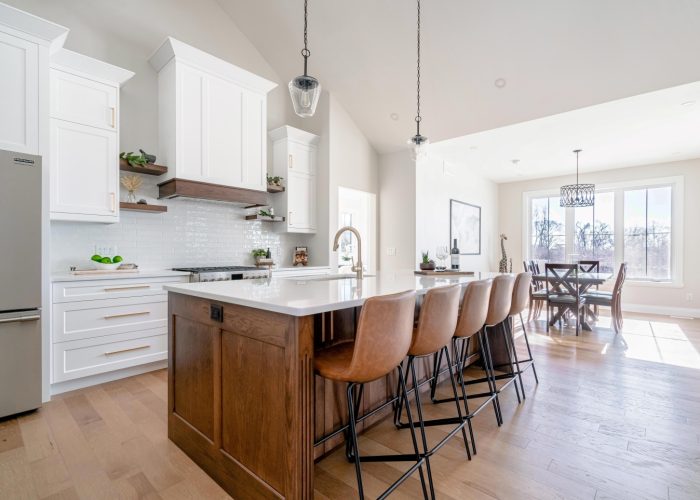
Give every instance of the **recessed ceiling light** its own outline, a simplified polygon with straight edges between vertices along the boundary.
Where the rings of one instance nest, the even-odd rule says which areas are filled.
[[[399,115],[396,113],[391,113],[390,116],[391,119],[395,121],[397,121],[399,119]]]
[[[688,101],[681,103],[681,106],[692,106],[697,102],[692,100],[690,101]]]
[[[520,161],[519,159],[512,159],[511,161],[514,166],[517,167]]]
[[[506,81],[504,78],[499,78],[494,81],[494,85],[498,88],[500,89],[505,87],[507,82]]]
[[[478,148],[478,146],[470,146],[469,149],[472,150],[477,150]]]

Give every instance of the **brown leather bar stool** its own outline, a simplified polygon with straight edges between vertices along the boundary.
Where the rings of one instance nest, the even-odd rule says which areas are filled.
[[[321,376],[327,379],[347,383],[348,427],[346,437],[349,443],[350,457],[354,460],[360,500],[364,498],[361,468],[361,461],[411,461],[415,462],[404,474],[377,498],[385,498],[413,473],[419,471],[424,498],[428,498],[422,466],[429,463],[429,459],[420,453],[414,428],[410,407],[407,411],[414,453],[374,456],[360,456],[356,430],[357,414],[361,400],[363,384],[385,377],[396,369],[398,374],[401,395],[408,401],[405,381],[401,364],[411,347],[415,304],[415,291],[367,299],[360,312],[354,341],[340,344],[319,352],[314,359],[315,370]],[[431,492],[434,487],[430,484]]]
[[[536,383],[539,383],[530,346],[524,319],[522,313],[528,306],[532,281],[532,274],[529,272],[518,273],[515,279],[509,316],[508,326],[510,331],[510,336],[512,343],[513,356],[517,370],[516,369],[519,378],[523,399],[525,399],[524,386],[522,380],[522,372],[528,368],[532,368]],[[515,337],[514,318],[517,314],[520,318],[524,337],[529,357],[523,360],[518,359],[517,351],[515,345]],[[524,368],[521,368],[521,363],[527,364]]]
[[[509,317],[515,278],[512,274],[503,274],[494,278],[489,299],[489,307],[485,323],[483,327],[483,338],[486,355],[484,362],[487,373],[487,378],[466,381],[464,385],[469,385],[486,382],[490,384],[490,391],[494,391],[500,394],[506,387],[513,383],[519,404],[521,402],[520,393],[518,389],[516,368],[514,364],[509,332],[506,324]],[[492,353],[489,338],[491,334],[495,335],[497,328],[501,332],[508,362],[494,366]],[[495,375],[495,369],[503,366],[507,367],[508,371],[500,375]],[[502,415],[499,398],[494,398],[499,411],[499,416],[502,424]],[[498,387],[496,380],[507,380],[504,384]],[[472,397],[483,397],[490,393],[483,393]]]
[[[456,371],[462,395],[455,397],[464,402],[465,418],[467,422],[472,444],[473,453],[476,454],[475,438],[470,420],[491,402],[493,406],[498,425],[501,426],[500,408],[497,403],[498,394],[495,389],[489,376],[491,372],[485,367],[489,392],[484,395],[467,395],[463,373],[468,355],[471,340],[475,335],[479,343],[480,354],[483,360],[488,360],[483,342],[483,326],[486,322],[492,285],[492,280],[483,280],[470,283],[466,287],[453,339],[453,345],[456,358]],[[431,396],[433,403],[438,404],[453,401],[449,398],[436,400],[435,395],[437,383],[437,375],[440,371],[441,358],[437,358],[435,366],[433,384],[431,388]],[[467,400],[478,396],[486,398],[474,410],[470,411]],[[455,419],[440,419],[433,421],[425,421],[425,425],[439,425],[440,420],[450,421]],[[448,366],[452,367],[448,357]]]
[[[431,421],[433,425],[439,425],[456,424],[453,430],[429,450],[425,432],[425,425],[428,421],[423,420],[422,405],[419,392],[420,387],[414,361],[418,358],[440,354],[446,357],[448,365],[452,365],[448,347],[452,338],[457,324],[460,299],[461,285],[451,285],[429,290],[426,294],[421,307],[417,326],[414,330],[412,343],[408,353],[406,373],[411,375],[416,402],[424,454],[429,457],[436,452],[461,430],[468,458],[472,459],[468,439],[464,428],[467,421],[463,417],[454,375],[450,370],[449,375],[457,411],[458,418],[439,422]],[[401,423],[401,413],[406,401],[400,396],[395,409],[395,425],[399,428],[404,428],[409,425]],[[430,464],[426,464],[429,478],[431,478]]]

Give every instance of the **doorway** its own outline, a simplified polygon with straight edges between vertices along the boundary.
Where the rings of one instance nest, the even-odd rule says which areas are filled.
[[[345,226],[351,226],[358,230],[362,238],[362,258],[364,270],[371,273],[376,272],[376,194],[350,188],[338,187],[338,228]],[[345,232],[341,237],[338,253],[338,272],[351,272],[352,265],[357,253],[357,242],[355,236],[349,232]]]

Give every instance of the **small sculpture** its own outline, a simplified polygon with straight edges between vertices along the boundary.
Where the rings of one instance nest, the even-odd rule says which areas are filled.
[[[143,149],[139,149],[140,153],[141,151],[142,156],[148,164],[155,164],[156,160],[156,156],[152,154],[146,153]]]
[[[503,232],[500,236],[500,241],[501,247],[502,257],[499,262],[499,273],[508,273],[508,260],[505,248],[504,241],[507,240],[507,236]],[[512,269],[512,263],[511,266]]]

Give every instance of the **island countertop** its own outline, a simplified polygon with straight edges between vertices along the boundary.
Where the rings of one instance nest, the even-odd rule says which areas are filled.
[[[165,285],[166,291],[295,316],[303,316],[360,306],[368,298],[402,292],[408,290],[415,290],[418,295],[422,295],[432,288],[454,284],[466,284],[475,280],[491,278],[499,273],[477,272],[472,276],[445,276],[431,277],[415,275],[413,271],[381,271],[375,275],[365,275],[364,280],[358,280],[352,275],[326,275],[299,277],[274,277],[266,279],[209,282]]]

